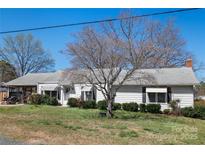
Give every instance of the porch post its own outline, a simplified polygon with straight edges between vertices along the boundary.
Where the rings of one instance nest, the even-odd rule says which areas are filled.
[[[10,93],[10,87],[8,87],[7,92],[7,97],[9,97]]]
[[[60,91],[61,89],[60,96],[60,101],[63,106],[67,104],[64,104],[64,93],[63,86],[60,86]]]

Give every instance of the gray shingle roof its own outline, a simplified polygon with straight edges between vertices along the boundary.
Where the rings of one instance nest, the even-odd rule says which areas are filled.
[[[145,69],[137,70],[129,80],[124,83],[127,85],[194,85],[199,83],[192,69],[187,67],[183,67],[179,68],[170,68],[152,69]]]
[[[123,84],[126,85],[193,85],[198,84],[198,80],[197,80],[193,71],[191,68],[183,67],[179,68],[172,68],[152,69],[141,69],[136,71],[131,78],[130,78]],[[59,83],[65,85],[67,85],[71,83],[70,79],[69,78],[69,72],[66,76],[63,71],[56,71],[58,72],[48,73],[30,73],[24,76],[18,78],[7,83],[6,84],[6,85],[11,86],[15,86],[28,85],[26,86],[36,85],[39,83]],[[123,73],[119,76],[119,82],[123,77],[125,73],[126,72],[121,72]],[[82,81],[75,81],[76,83],[80,83]]]
[[[39,83],[58,83],[61,79],[61,75],[62,71],[56,71],[58,72],[44,73],[30,73],[26,75],[13,80],[6,83],[6,85],[11,86],[28,86],[37,85]]]

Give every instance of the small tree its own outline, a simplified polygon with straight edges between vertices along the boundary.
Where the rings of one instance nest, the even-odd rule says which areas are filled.
[[[25,35],[24,34],[19,34],[14,37],[10,36],[7,36],[3,38],[3,46],[0,50],[0,59],[1,59],[7,62],[12,65],[15,69],[17,76],[22,76],[30,72],[33,72],[46,71],[53,68],[54,62],[54,61],[48,53],[43,49],[42,44],[39,40],[34,39],[34,38],[31,34]]]
[[[136,78],[136,70],[142,68],[149,68],[154,67],[154,68],[178,66],[183,65],[188,55],[185,53],[184,48],[185,42],[179,35],[178,31],[174,28],[173,23],[169,22],[164,25],[158,22],[145,20],[140,18],[123,18],[128,15],[122,15],[119,23],[108,22],[101,25],[97,28],[91,27],[87,27],[75,35],[76,40],[68,45],[65,53],[70,55],[72,59],[73,68],[80,71],[73,71],[75,75],[80,81],[84,80],[88,83],[92,84],[95,88],[102,92],[108,105],[107,112],[107,117],[112,117],[112,107],[116,93],[123,84],[131,78]]]
[[[172,114],[176,115],[180,115],[181,111],[180,110],[180,105],[179,107],[180,100],[176,99],[178,100],[171,100],[173,101],[169,102],[169,106],[170,106],[172,110]]]

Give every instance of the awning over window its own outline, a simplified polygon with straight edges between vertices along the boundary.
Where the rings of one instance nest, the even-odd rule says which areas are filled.
[[[54,85],[41,85],[41,90],[53,91],[57,90],[58,86]]]
[[[167,88],[146,88],[146,92],[155,93],[167,93]]]
[[[81,90],[84,91],[92,91],[92,86],[83,86]]]

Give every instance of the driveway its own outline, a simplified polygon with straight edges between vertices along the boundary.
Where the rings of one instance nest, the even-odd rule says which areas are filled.
[[[22,144],[22,143],[9,139],[2,136],[0,136],[0,145],[18,145]]]

